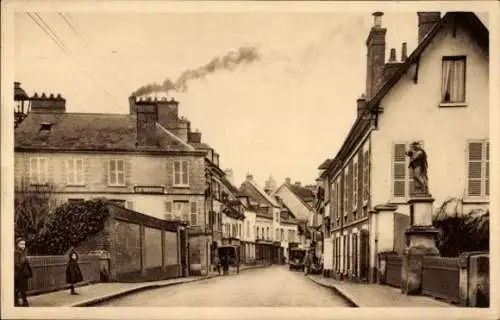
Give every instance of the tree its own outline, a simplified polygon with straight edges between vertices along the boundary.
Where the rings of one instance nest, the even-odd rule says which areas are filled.
[[[56,192],[56,188],[54,184],[35,185],[31,185],[26,177],[22,177],[15,185],[15,193],[14,197],[15,203],[14,224],[16,237],[23,237],[28,240],[31,239],[42,230],[47,222],[50,215],[61,202]]]

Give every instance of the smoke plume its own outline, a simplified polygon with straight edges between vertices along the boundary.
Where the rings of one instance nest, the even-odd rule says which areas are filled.
[[[242,47],[237,50],[228,52],[225,56],[218,56],[214,58],[209,62],[203,66],[193,69],[189,69],[185,71],[174,81],[169,78],[165,79],[162,84],[156,83],[149,84],[141,87],[131,94],[134,96],[140,96],[155,93],[163,92],[167,93],[171,91],[182,92],[186,92],[188,89],[188,83],[192,80],[204,79],[209,74],[222,70],[228,70],[232,71],[240,65],[245,64],[249,64],[260,59],[260,56],[255,47]]]

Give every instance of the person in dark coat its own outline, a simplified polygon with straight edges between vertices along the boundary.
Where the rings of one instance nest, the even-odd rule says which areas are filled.
[[[70,294],[75,295],[79,294],[77,293],[76,293],[74,285],[75,284],[82,281],[83,279],[81,270],[78,263],[78,255],[76,251],[72,249],[69,254],[69,258],[66,270],[66,282],[71,285],[70,286]]]
[[[15,289],[14,296],[15,306],[21,306],[19,302],[19,298],[21,298],[23,306],[29,306],[27,298],[28,281],[32,276],[32,270],[26,256],[26,241],[22,238],[17,238],[15,243],[16,243],[14,259],[15,265]]]

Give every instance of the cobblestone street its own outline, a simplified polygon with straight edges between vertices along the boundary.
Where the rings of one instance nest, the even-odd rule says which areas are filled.
[[[277,307],[281,306],[300,307],[349,307],[345,301],[329,289],[320,286],[311,281],[300,272],[290,271],[285,266],[274,266],[269,268],[249,270],[239,274],[232,273],[228,276],[222,276],[207,280],[182,285],[151,290],[135,294],[107,302],[100,305],[105,307],[134,306],[138,307],[149,306],[174,306],[178,307],[197,306],[205,307],[214,306],[251,307]]]

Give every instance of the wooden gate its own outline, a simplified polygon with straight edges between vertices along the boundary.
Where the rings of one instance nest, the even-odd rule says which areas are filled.
[[[367,281],[369,276],[369,257],[370,253],[369,248],[369,234],[367,230],[361,230],[360,239],[360,278],[362,280]]]

